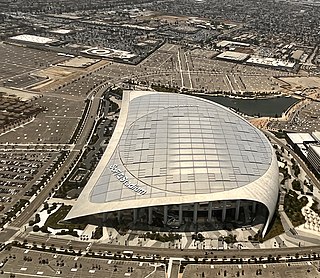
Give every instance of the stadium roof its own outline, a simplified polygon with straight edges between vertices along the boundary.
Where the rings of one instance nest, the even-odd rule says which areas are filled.
[[[278,191],[278,166],[270,143],[263,134],[240,116],[223,106],[204,99],[178,94],[151,92],[125,92],[120,115],[115,131],[103,156],[88,183],[79,197],[77,202],[67,216],[66,220],[78,217],[98,213],[133,208],[171,204],[202,202],[217,200],[228,200],[247,199],[262,202],[267,206],[272,216],[276,204]]]

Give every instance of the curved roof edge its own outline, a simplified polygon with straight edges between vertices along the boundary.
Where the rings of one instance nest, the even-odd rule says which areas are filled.
[[[199,202],[230,200],[237,200],[241,199],[246,200],[250,200],[262,203],[266,206],[269,212],[268,218],[261,234],[264,236],[272,219],[277,203],[279,188],[279,178],[277,161],[275,155],[273,155],[273,159],[271,165],[265,175],[245,186],[235,189],[218,193],[190,195],[156,198],[140,200],[132,200],[119,202],[99,203],[90,203],[87,198],[85,203],[80,202],[78,206],[71,210],[66,217],[65,220],[70,220],[76,218],[105,212],[109,212],[135,208],[139,208],[151,206],[158,206],[174,204],[183,204]]]

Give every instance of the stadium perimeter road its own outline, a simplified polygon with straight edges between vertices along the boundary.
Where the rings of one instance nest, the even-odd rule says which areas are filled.
[[[54,186],[59,182],[71,166],[86,143],[86,139],[90,132],[95,120],[99,106],[100,98],[105,91],[105,84],[101,84],[98,89],[96,88],[92,91],[97,91],[97,93],[93,99],[91,105],[87,114],[83,116],[85,120],[85,123],[80,136],[74,148],[61,166],[57,172],[39,194],[21,214],[3,231],[0,234],[0,241],[5,242],[9,240],[23,225],[27,223],[32,214],[38,209],[41,204],[43,204]]]
[[[295,257],[297,253],[301,255],[308,254],[320,254],[320,246],[297,247],[265,249],[229,249],[221,250],[183,249],[183,250],[172,248],[173,249],[163,248],[143,247],[133,246],[111,245],[97,242],[91,243],[87,241],[83,241],[69,240],[61,238],[55,238],[48,235],[41,236],[43,235],[28,234],[25,236],[22,234],[15,239],[21,241],[27,240],[28,244],[36,243],[40,247],[44,242],[47,247],[53,246],[52,245],[58,249],[61,248],[67,249],[71,246],[76,252],[80,250],[83,251],[102,252],[109,251],[113,253],[122,252],[126,250],[130,250],[134,252],[134,255],[147,256],[158,255],[162,257],[174,257],[183,258],[187,256],[191,258],[196,256],[200,258],[249,258],[253,257],[258,258],[261,256],[265,258],[271,255],[275,257],[279,255],[283,258],[288,257]]]

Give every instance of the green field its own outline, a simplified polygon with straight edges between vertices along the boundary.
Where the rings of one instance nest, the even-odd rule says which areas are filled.
[[[70,210],[71,210],[72,206],[67,206],[63,205],[54,213],[50,215],[44,225],[44,226],[49,227],[55,229],[83,229],[85,228],[85,224],[73,224],[64,222],[63,220]]]

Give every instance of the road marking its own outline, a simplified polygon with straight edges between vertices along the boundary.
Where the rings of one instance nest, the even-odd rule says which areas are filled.
[[[13,274],[21,276],[35,277],[35,275],[37,275],[42,278],[55,278],[58,276],[49,276],[41,274],[41,277],[40,274],[30,274],[18,272],[8,272],[6,271],[3,273],[8,274]]]
[[[184,87],[184,83],[183,74],[181,62],[180,57],[180,49],[178,49],[178,61],[180,74],[181,82],[181,87]]]
[[[184,52],[186,66],[187,68],[188,75],[189,77],[190,89],[193,89],[193,87],[191,75],[189,65],[187,58],[186,52],[185,54]]]

